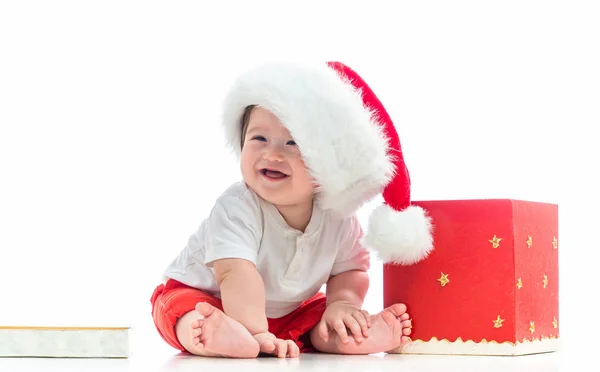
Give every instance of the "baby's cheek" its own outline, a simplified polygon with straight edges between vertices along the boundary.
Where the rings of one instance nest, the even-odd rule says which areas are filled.
[[[294,173],[297,173],[308,174],[308,170],[305,163],[304,162],[301,158],[298,158],[291,161],[290,164],[292,167],[294,171]]]
[[[299,167],[295,172],[295,174],[300,174],[301,176],[301,182],[307,186],[305,187],[313,188],[313,190],[316,186],[316,182],[315,180],[311,175],[309,171],[306,167]]]

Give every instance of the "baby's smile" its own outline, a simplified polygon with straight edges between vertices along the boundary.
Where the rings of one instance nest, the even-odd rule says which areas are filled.
[[[261,168],[261,173],[266,179],[274,181],[277,181],[285,179],[289,177],[289,175],[278,170],[271,168],[263,168],[262,170]]]

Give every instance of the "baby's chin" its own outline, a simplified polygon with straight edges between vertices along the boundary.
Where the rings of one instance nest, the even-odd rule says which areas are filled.
[[[290,206],[296,204],[296,201],[294,197],[288,193],[269,192],[268,190],[260,190],[256,192],[261,198],[268,202],[277,206]]]
[[[307,196],[303,195],[299,195],[293,192],[280,192],[268,190],[254,190],[261,198],[270,203],[276,206],[285,207],[290,207],[304,205],[312,200],[312,195]]]

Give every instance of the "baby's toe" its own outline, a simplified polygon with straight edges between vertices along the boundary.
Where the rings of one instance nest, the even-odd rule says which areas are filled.
[[[404,313],[399,317],[400,319],[400,320],[404,321],[409,319],[410,317],[408,313]]]
[[[201,342],[200,337],[193,337],[192,340],[193,345],[195,345],[197,347],[204,347],[203,343]]]
[[[198,328],[192,328],[191,333],[193,338],[194,337],[198,337],[202,334],[202,330],[199,326]]]
[[[191,327],[194,329],[199,328],[203,325],[204,321],[204,319],[196,319],[191,322]]]

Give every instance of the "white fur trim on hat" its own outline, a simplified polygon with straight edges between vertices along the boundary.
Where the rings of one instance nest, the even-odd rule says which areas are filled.
[[[425,259],[433,249],[433,241],[432,234],[433,226],[430,218],[421,207],[412,205],[402,211],[398,211],[385,204],[381,204],[370,215],[367,232],[362,239],[363,244],[373,249],[384,263],[404,265],[410,265]]]
[[[381,192],[394,174],[394,165],[387,155],[388,141],[379,123],[374,122],[373,115],[363,103],[361,92],[325,64],[307,65],[275,62],[263,65],[241,75],[235,82],[224,100],[223,121],[227,142],[238,157],[241,153],[240,143],[241,131],[241,118],[247,105],[257,105],[272,112],[290,132],[298,146],[310,173],[317,183],[315,199],[321,208],[334,210],[345,215],[355,212],[358,208]]]

